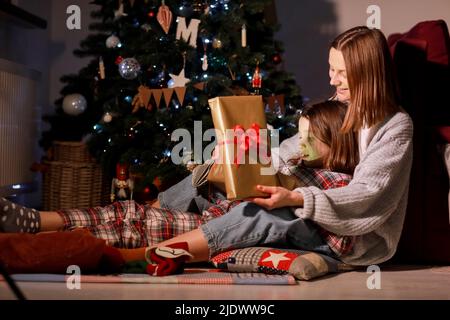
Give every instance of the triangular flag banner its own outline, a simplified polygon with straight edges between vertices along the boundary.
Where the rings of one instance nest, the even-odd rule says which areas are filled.
[[[205,82],[199,82],[201,83],[197,83],[193,85],[193,87],[199,90],[202,90],[203,91],[205,87]]]
[[[174,90],[171,88],[164,88],[166,89],[162,89],[162,93],[163,93],[166,104],[166,105],[168,108],[173,94],[173,92]]]
[[[139,92],[141,96],[142,103],[144,104],[145,108],[147,108],[150,101],[151,95],[151,90],[149,88],[145,87],[144,87],[140,89]]]
[[[155,100],[157,108],[159,109],[162,95],[162,93],[161,89],[155,89],[151,90],[152,92],[152,94]]]
[[[184,100],[186,91],[186,87],[175,87],[174,89],[181,106],[183,105]]]

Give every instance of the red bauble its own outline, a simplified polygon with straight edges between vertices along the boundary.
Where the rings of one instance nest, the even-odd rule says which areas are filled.
[[[150,11],[148,14],[149,17],[152,18],[156,15],[155,14],[154,11]]]
[[[122,56],[118,56],[115,61],[116,66],[117,65],[121,63],[123,59],[123,57]]]
[[[272,56],[272,60],[274,64],[279,64],[282,60],[281,55],[278,53],[277,53]]]

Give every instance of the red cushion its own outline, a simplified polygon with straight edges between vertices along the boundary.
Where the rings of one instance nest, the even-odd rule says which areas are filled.
[[[104,240],[95,238],[88,230],[78,230],[70,232],[56,232],[35,234],[17,233],[0,233],[0,261],[9,273],[57,273],[66,274],[68,266],[73,265],[79,266],[82,272],[89,272],[97,269],[99,263],[106,245]]]
[[[437,20],[435,21],[427,21],[421,22],[416,25],[409,31],[403,35],[397,34],[390,35],[388,41],[392,54],[395,50],[395,46],[398,41],[406,41],[409,43],[413,39],[426,41],[427,45],[426,51],[427,55],[427,61],[448,66],[450,58],[449,59],[450,45],[449,32],[445,21],[441,20]]]
[[[446,142],[450,143],[450,126],[442,126],[437,128],[439,135],[440,133],[441,138],[443,138]]]

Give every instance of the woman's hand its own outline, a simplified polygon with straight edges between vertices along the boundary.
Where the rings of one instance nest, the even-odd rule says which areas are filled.
[[[303,197],[301,193],[289,190],[285,188],[281,187],[266,186],[258,185],[257,190],[268,194],[269,198],[253,198],[245,199],[270,210],[277,208],[291,206],[298,207],[303,206]]]

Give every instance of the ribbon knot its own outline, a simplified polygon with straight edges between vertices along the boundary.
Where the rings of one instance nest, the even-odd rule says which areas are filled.
[[[236,145],[237,153],[234,160],[234,165],[238,166],[243,163],[244,163],[245,157],[246,152],[251,148],[256,148],[257,152],[261,146],[260,127],[257,123],[253,123],[250,127],[246,132],[243,126],[238,124],[233,127],[234,135],[234,144]]]

